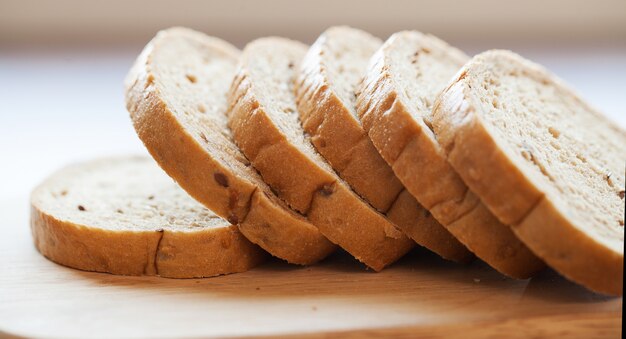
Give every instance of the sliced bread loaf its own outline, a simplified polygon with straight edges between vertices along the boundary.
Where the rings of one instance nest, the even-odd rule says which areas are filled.
[[[588,105],[559,80],[541,67],[507,51],[488,51],[473,58],[457,75],[441,96],[434,110],[434,127],[451,163],[469,186],[501,221],[511,225],[514,232],[539,256],[563,275],[596,291],[619,295],[623,293],[624,205],[626,144],[626,132]]]
[[[413,246],[413,242],[409,239],[381,214],[361,199],[338,177],[330,166],[315,150],[308,135],[301,127],[294,94],[294,81],[299,64],[307,50],[307,46],[295,41],[279,38],[263,38],[250,43],[244,50],[237,75],[232,85],[229,97],[229,123],[235,140],[244,153],[261,174],[266,182],[291,206],[305,215],[326,237],[375,270],[380,270],[403,255]]]
[[[31,198],[31,226],[36,248],[49,259],[63,265],[84,270],[126,275],[155,275],[174,278],[208,277],[223,274],[246,271],[263,261],[267,256],[265,252],[250,242],[232,225],[192,199],[166,175],[158,167],[151,159],[135,157],[107,158],[70,166],[54,174],[33,191]]]
[[[334,245],[303,217],[291,210],[274,195],[232,140],[225,115],[226,108],[226,95],[234,74],[239,51],[229,43],[187,29],[173,28],[159,33],[146,47],[136,62],[127,79],[126,102],[137,133],[159,165],[194,198],[234,224],[238,224],[241,231],[247,238],[275,256],[296,264],[312,264],[327,256],[334,249]]]
[[[425,207],[455,236],[480,258],[502,273],[515,278],[528,278],[543,267],[543,263],[514,235],[510,228],[499,221],[468,188],[449,163],[431,128],[431,110],[437,96],[445,87],[449,80],[468,59],[463,53],[432,36],[413,31],[398,32],[390,37],[374,56],[357,98],[357,110],[363,125],[374,145],[412,195]]]
[[[356,90],[367,68],[369,59],[383,42],[361,30],[343,26],[328,28],[310,48],[303,61],[296,82],[296,99],[303,129],[311,136],[310,140],[316,149],[351,187],[358,194],[378,210],[383,213],[406,234],[419,244],[450,260],[463,262],[473,257],[469,251],[441,225],[406,191],[389,166],[378,153],[362,127],[356,113]]]

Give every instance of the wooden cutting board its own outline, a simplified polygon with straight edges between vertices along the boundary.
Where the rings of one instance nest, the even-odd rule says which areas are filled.
[[[250,336],[363,337],[396,337],[439,336],[469,337],[490,336],[496,337],[559,336],[582,337],[621,337],[622,298],[611,298],[595,294],[565,280],[549,269],[534,279],[520,281],[505,278],[478,260],[467,267],[446,262],[423,250],[416,250],[396,264],[380,273],[370,271],[344,253],[339,253],[313,267],[297,267],[273,260],[249,272],[205,279],[176,280],[153,277],[125,277],[78,271],[57,265],[43,258],[32,246],[28,221],[28,199],[24,197],[0,202],[0,258],[0,336],[108,338],[153,337],[246,337]]]

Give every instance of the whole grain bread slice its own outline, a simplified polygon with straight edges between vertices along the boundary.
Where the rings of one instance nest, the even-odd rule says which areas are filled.
[[[226,94],[235,72],[239,51],[228,43],[188,29],[174,28],[160,32],[146,47],[135,63],[127,78],[126,101],[134,126],[140,138],[159,165],[195,199],[232,223],[238,225],[242,233],[251,241],[275,256],[296,264],[311,264],[323,259],[336,247],[303,217],[290,209],[274,195],[233,141],[224,114],[226,110]]]
[[[245,238],[236,227],[213,213],[192,199],[158,168],[152,159],[141,157],[117,157],[100,159],[70,166],[52,175],[33,191],[31,198],[31,228],[36,248],[45,256],[54,262],[77,269],[125,275],[156,275],[173,278],[205,277],[245,271],[262,262],[268,255]]]
[[[326,237],[346,250],[359,260],[375,270],[380,270],[406,253],[415,244],[382,215],[355,194],[335,173],[328,163],[315,151],[308,136],[300,125],[294,94],[294,81],[299,64],[307,50],[307,46],[295,41],[279,38],[262,38],[249,43],[244,50],[238,70],[229,95],[229,123],[235,140],[244,153],[261,174],[263,178],[291,207],[304,214]]]
[[[326,30],[309,49],[299,70],[295,88],[299,114],[304,131],[310,135],[310,139],[315,148],[356,193],[378,210],[383,213],[406,234],[419,244],[435,252],[444,258],[460,262],[468,261],[474,256],[439,223],[406,191],[389,166],[379,154],[364,130],[356,113],[356,90],[367,68],[369,59],[382,44],[381,40],[363,31],[345,26],[336,26]]]
[[[374,145],[410,193],[425,207],[430,210],[434,217],[465,245],[480,258],[505,275],[517,278],[528,278],[545,266],[513,233],[509,227],[501,223],[466,185],[449,163],[431,128],[431,109],[436,97],[445,87],[449,80],[468,59],[463,53],[432,36],[413,31],[398,32],[390,37],[373,57],[357,98],[357,110],[363,125]]]
[[[519,238],[549,265],[570,279],[596,291],[618,295],[623,294],[624,206],[626,143],[626,132],[587,104],[561,81],[541,67],[511,52],[494,50],[478,55],[465,65],[442,94],[434,110],[434,127],[451,163],[468,185],[500,220],[510,225]]]

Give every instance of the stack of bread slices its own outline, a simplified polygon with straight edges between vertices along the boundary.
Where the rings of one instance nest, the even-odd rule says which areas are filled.
[[[623,271],[626,132],[580,99],[569,87],[542,67],[508,51],[492,50],[471,57],[435,37],[415,31],[396,32],[385,42],[361,30],[341,26],[327,29],[312,46],[279,37],[262,38],[249,43],[242,52],[225,41],[181,27],[160,31],[138,57],[126,80],[126,105],[137,133],[154,159],[131,157],[108,158],[71,166],[53,175],[33,191],[31,228],[37,249],[56,263],[84,270],[131,275],[155,275],[178,278],[204,277],[244,271],[262,263],[268,254],[297,265],[313,265],[340,247],[368,267],[379,272],[418,245],[460,265],[478,257],[504,275],[519,279],[528,279],[548,265],[562,275],[594,291],[614,295],[622,295]]]

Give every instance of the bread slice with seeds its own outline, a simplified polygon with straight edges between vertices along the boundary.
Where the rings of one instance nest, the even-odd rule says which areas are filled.
[[[558,79],[541,67],[511,52],[495,50],[480,54],[467,63],[442,94],[434,111],[434,127],[451,163],[468,185],[503,222],[511,225],[513,231],[539,256],[549,265],[570,279],[596,291],[617,295],[623,294],[624,202],[626,143],[626,132],[587,104]]]
[[[468,59],[463,53],[432,36],[413,31],[398,32],[390,37],[373,57],[357,98],[357,110],[363,125],[374,145],[410,193],[442,224],[458,239],[480,258],[502,273],[515,278],[528,278],[545,265],[515,236],[509,227],[501,223],[466,185],[449,163],[431,128],[431,109],[436,97],[445,87],[449,80]]]
[[[236,63],[240,53],[235,47],[221,40],[188,29],[174,28],[160,32],[145,48],[127,77],[126,102],[135,128],[140,138],[159,165],[187,191],[192,197],[232,223],[238,224],[241,231],[247,238],[275,256],[297,264],[311,264],[323,259],[336,247],[302,216],[291,210],[274,195],[232,140],[225,115],[227,90],[235,73]]]
[[[152,159],[140,157],[121,157],[117,158],[106,158],[70,166],[54,174],[34,190],[31,197],[31,228],[36,248],[45,256],[54,262],[77,269],[125,275],[156,275],[173,278],[207,277],[245,271],[261,263],[268,256],[265,252],[250,242],[232,225],[192,199],[158,168]]]
[[[326,237],[346,250],[363,263],[377,271],[392,263],[411,249],[414,243],[382,215],[361,199],[338,177],[328,163],[315,151],[308,136],[301,127],[294,94],[294,83],[297,69],[308,47],[296,41],[279,38],[262,38],[249,43],[244,50],[237,75],[232,85],[229,97],[229,123],[235,140],[244,153],[261,174],[263,178],[291,207],[304,214]]]
[[[387,164],[378,153],[361,125],[356,113],[356,90],[366,70],[369,59],[382,44],[382,41],[361,30],[343,26],[338,26],[327,29],[309,49],[299,70],[296,85],[296,99],[303,129],[311,136],[311,141],[315,148],[329,163],[338,174],[350,185],[353,190],[374,207],[383,213],[406,234],[419,244],[450,260],[465,262],[473,257],[469,251],[440,224],[408,193]]]

